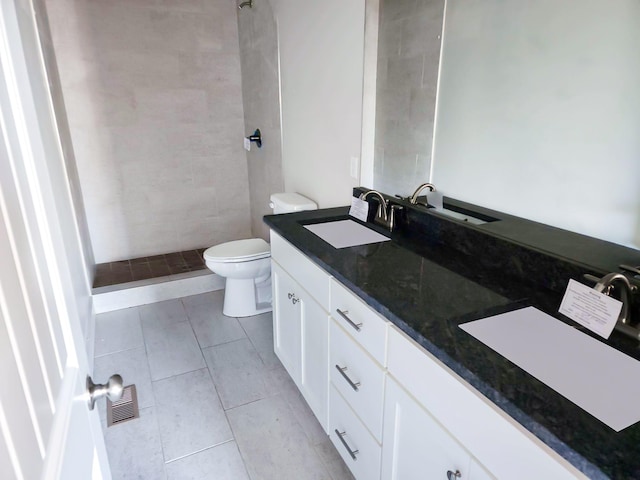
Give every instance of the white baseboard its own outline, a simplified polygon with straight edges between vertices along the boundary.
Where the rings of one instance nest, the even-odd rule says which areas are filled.
[[[145,280],[119,285],[101,287],[93,289],[93,306],[96,314],[167,300],[224,289],[224,279],[208,270],[201,270],[162,278]]]

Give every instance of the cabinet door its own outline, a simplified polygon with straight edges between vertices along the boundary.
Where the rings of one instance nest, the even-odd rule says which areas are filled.
[[[294,280],[276,263],[272,261],[273,310],[274,351],[291,377],[299,388],[301,384],[301,316],[300,299],[298,291],[301,290]]]
[[[459,480],[470,480],[469,472],[471,457],[429,414],[392,379],[388,379],[385,392],[384,437],[382,456],[382,479],[405,480],[421,479],[446,480],[450,477]]]
[[[326,432],[328,426],[328,333],[329,315],[305,290],[276,263],[272,263],[274,350]]]
[[[300,389],[304,397],[326,432],[328,427],[328,386],[329,382],[328,359],[328,341],[329,315],[322,307],[302,291],[299,297],[301,304],[301,382]]]
[[[469,476],[469,480],[495,480],[495,477],[487,472],[473,457],[471,460]]]

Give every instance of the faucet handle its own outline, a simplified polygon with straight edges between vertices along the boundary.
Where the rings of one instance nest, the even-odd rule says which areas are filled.
[[[388,227],[390,232],[394,232],[393,231],[396,225],[396,212],[404,210],[404,207],[401,205],[391,204],[390,206],[389,217]]]

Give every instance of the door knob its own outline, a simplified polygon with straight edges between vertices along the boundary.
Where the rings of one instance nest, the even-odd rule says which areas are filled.
[[[113,374],[109,379],[106,384],[95,384],[90,376],[87,376],[86,384],[87,386],[87,391],[89,395],[88,402],[89,409],[93,410],[97,400],[101,398],[106,397],[113,402],[121,399],[123,392],[123,380],[121,376],[117,374]]]

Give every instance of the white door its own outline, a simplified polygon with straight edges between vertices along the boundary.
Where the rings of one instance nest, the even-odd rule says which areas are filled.
[[[97,412],[88,410],[86,387],[88,364],[80,323],[79,306],[88,299],[80,299],[76,285],[84,284],[89,299],[87,281],[77,278],[77,270],[71,267],[82,262],[76,225],[72,222],[73,208],[64,170],[31,1],[26,0],[3,0],[0,4],[0,364],[0,377],[3,383],[0,393],[0,470],[3,479],[70,479],[111,478]]]

